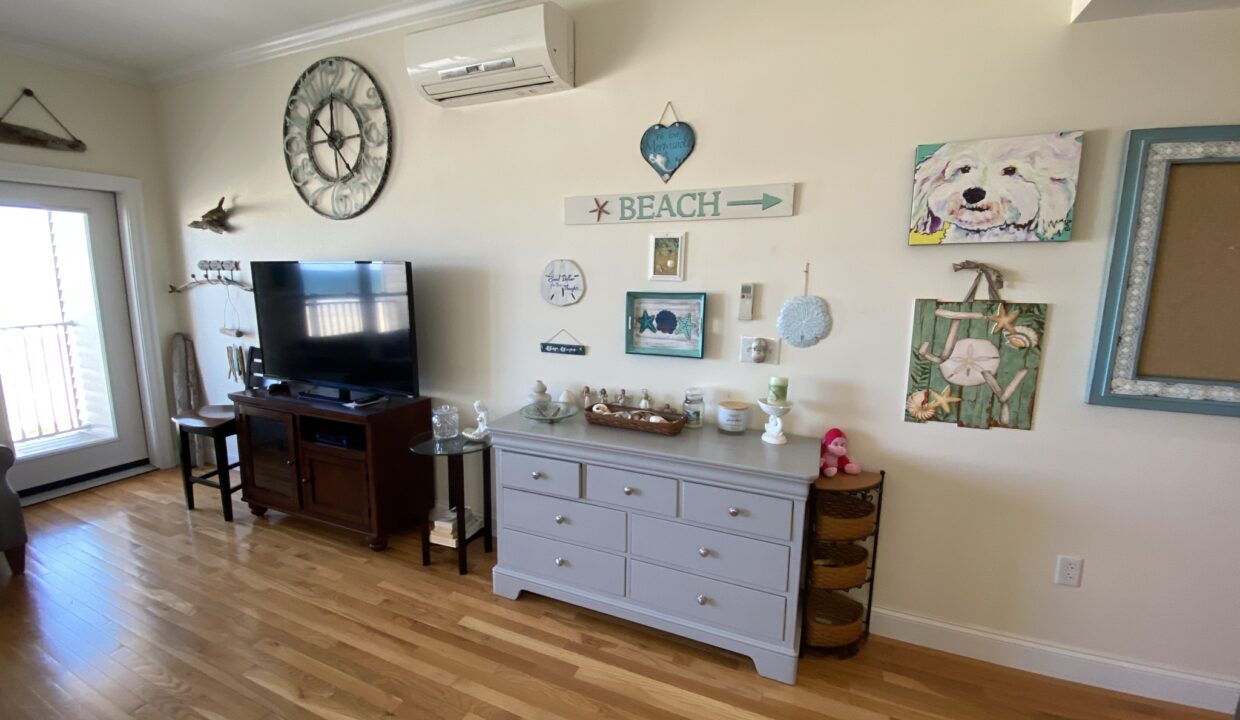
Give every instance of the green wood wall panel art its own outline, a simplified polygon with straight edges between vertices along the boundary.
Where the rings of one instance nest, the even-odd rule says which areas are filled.
[[[1046,320],[1047,304],[988,301],[947,302],[923,298],[915,303],[905,415],[906,422],[950,422],[962,427],[985,429],[996,427],[1029,430],[1031,426]]]
[[[589,225],[678,221],[786,217],[794,214],[794,183],[768,185],[620,194],[578,196],[566,198],[564,207],[565,223],[569,225]]]
[[[906,422],[952,422],[961,427],[1031,429],[1033,409],[1040,366],[1042,341],[1045,331],[1047,305],[1039,303],[1014,303],[1003,300],[998,292],[1004,285],[1002,273],[996,268],[970,260],[953,263],[953,271],[975,271],[975,279],[961,302],[924,299],[915,301],[905,413]],[[974,299],[983,280],[987,284],[988,301]]]

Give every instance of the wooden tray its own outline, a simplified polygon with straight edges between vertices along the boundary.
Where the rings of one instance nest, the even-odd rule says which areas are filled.
[[[586,410],[584,414],[590,424],[672,436],[678,435],[684,428],[686,420],[685,414],[668,411],[649,410],[609,403],[605,405],[613,412],[648,413],[662,417],[668,422],[662,423],[654,423],[643,420],[628,419]]]

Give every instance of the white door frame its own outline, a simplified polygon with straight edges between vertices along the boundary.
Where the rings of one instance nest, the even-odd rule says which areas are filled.
[[[171,427],[160,330],[155,312],[155,284],[150,265],[141,180],[126,177],[0,161],[0,181],[111,192],[116,198],[119,230],[140,397],[149,456],[153,465],[163,468],[175,465],[175,452]]]

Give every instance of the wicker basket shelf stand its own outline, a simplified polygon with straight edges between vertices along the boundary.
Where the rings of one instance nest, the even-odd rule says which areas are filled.
[[[822,477],[815,482],[813,494],[814,511],[811,515],[812,546],[806,556],[803,648],[832,649],[844,658],[855,654],[869,633],[883,494],[885,482],[885,470],[830,478]]]

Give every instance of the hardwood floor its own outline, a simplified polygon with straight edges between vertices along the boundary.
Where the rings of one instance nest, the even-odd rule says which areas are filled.
[[[421,568],[416,532],[397,535],[385,553],[372,553],[358,536],[273,513],[255,519],[238,499],[235,524],[224,523],[214,500],[202,488],[198,511],[184,510],[178,474],[164,470],[28,508],[31,539],[26,577],[12,578],[0,568],[0,718],[110,718],[235,720],[380,718],[721,719],[947,719],[1221,718],[1225,717],[1053,680],[875,637],[849,661],[812,655],[802,660],[798,685],[789,687],[757,676],[747,658],[526,593],[515,603],[490,594],[491,556],[471,547],[469,576],[460,577],[447,550],[435,549],[432,567]]]

